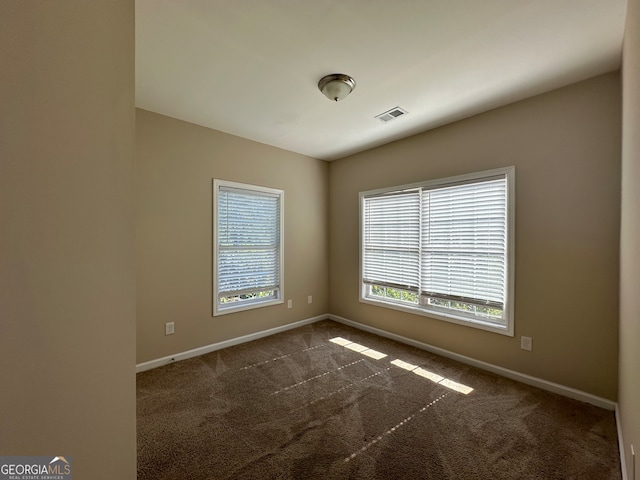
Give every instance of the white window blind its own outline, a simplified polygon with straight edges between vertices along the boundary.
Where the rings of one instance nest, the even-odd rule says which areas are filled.
[[[361,193],[361,258],[362,300],[386,304],[393,308],[405,306],[413,311],[418,310],[464,323],[471,322],[512,335],[512,315],[513,265],[512,216],[514,211],[512,194],[514,169],[510,168],[401,187]]]
[[[487,305],[503,309],[505,302],[505,273],[507,246],[506,242],[507,228],[506,178],[488,180],[423,191],[422,279],[421,293],[427,296],[450,300],[456,300],[479,305]]]
[[[417,292],[419,288],[420,272],[419,268],[420,256],[420,190],[402,192],[370,197],[365,201],[364,244],[364,282],[383,286],[394,287]]]
[[[214,283],[216,287],[216,306],[214,313],[261,305],[281,298],[281,205],[283,193],[281,191],[216,180],[214,183],[216,203],[216,218],[214,236],[215,247]]]

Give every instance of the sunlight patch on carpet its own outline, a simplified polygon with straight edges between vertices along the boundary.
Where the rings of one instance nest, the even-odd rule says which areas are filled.
[[[473,388],[446,378],[422,368],[399,359],[391,361],[391,364],[416,374],[424,378],[426,378],[442,386],[466,395],[470,393],[474,390]]]
[[[438,384],[459,392],[466,395],[473,391],[473,388],[453,381],[449,379],[445,379],[438,383]]]
[[[446,378],[433,372],[427,370],[399,359],[395,359],[390,363],[396,366],[412,372],[422,377],[430,380],[442,386],[466,395],[472,392],[473,388]],[[335,337],[328,340],[331,342],[375,359],[381,359],[387,357],[387,355],[360,344],[351,341],[342,337]]]
[[[374,359],[381,359],[387,357],[387,355],[383,353],[369,348],[365,346],[340,337],[335,337],[329,340],[331,342],[342,346],[353,351],[360,353]]]

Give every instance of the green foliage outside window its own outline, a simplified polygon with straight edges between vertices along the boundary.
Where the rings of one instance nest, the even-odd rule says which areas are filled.
[[[461,311],[468,311],[483,316],[500,318],[503,313],[501,309],[480,306],[462,302],[456,302],[447,300],[443,300],[431,298],[429,301],[430,305]]]
[[[247,300],[261,298],[266,298],[275,296],[275,291],[271,290],[269,291],[265,291],[255,292],[239,295],[234,295],[220,298],[220,303],[228,303],[235,302],[243,300]]]
[[[473,313],[477,315],[495,318],[501,318],[503,313],[501,309],[480,306],[467,303],[433,298],[429,298],[428,303],[431,305],[442,308]],[[382,286],[372,285],[370,295],[404,303],[419,304],[419,297],[418,293]]]
[[[371,294],[377,296],[385,298],[393,299],[405,302],[417,304],[418,302],[418,295],[417,293],[404,290],[387,287],[383,287],[375,285],[371,289]]]

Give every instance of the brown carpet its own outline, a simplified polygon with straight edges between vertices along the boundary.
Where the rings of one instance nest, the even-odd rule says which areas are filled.
[[[142,373],[137,375],[138,480],[227,479],[412,479],[590,479],[621,479],[614,413],[503,378],[454,361],[330,321],[321,322]]]

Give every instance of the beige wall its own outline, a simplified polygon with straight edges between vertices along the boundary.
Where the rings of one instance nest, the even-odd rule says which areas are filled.
[[[328,303],[328,163],[142,110],[137,110],[137,157],[136,161],[137,209],[138,338],[137,359],[140,363],[327,313]],[[292,310],[283,304],[212,317],[212,178],[279,188],[285,190],[284,297],[293,300]],[[164,336],[164,323],[175,321],[175,335]],[[308,295],[313,296],[313,304],[306,303]]]
[[[330,313],[477,359],[611,399],[617,395],[619,201],[620,195],[620,79],[618,74],[608,74],[334,162],[330,163]],[[358,192],[366,190],[509,166],[516,165],[516,259],[515,338],[358,302]],[[520,350],[520,335],[533,337],[533,352]]]
[[[620,306],[620,353],[619,402],[621,426],[627,470],[629,480],[633,471],[630,444],[635,445],[636,459],[635,471],[640,473],[640,407],[640,0],[629,0],[623,55],[623,72],[622,77],[623,95],[622,172],[622,188]]]
[[[0,455],[71,456],[75,479],[135,479],[136,473],[135,406],[135,309],[134,214],[132,193],[134,138],[134,0],[69,1],[48,2],[0,1],[0,292]]]

